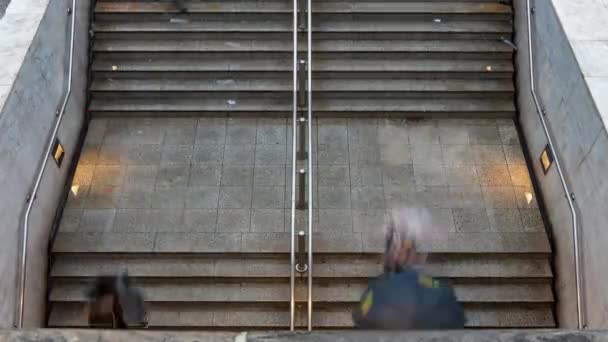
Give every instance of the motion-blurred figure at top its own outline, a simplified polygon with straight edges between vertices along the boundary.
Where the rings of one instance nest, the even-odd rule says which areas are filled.
[[[464,310],[461,304],[456,299],[453,288],[423,274],[423,266],[426,256],[417,252],[415,243],[417,238],[423,237],[428,230],[432,230],[432,221],[430,215],[427,211],[419,209],[405,209],[394,214],[385,228],[386,237],[386,246],[384,258],[384,273],[376,279],[371,280],[367,290],[363,294],[359,305],[353,313],[354,326],[363,329],[421,330],[452,329],[464,329]]]
[[[131,286],[126,272],[119,276],[104,276],[96,278],[92,287],[87,290],[86,294],[88,301],[87,306],[88,320],[89,326],[93,327],[102,328],[125,329],[129,327],[145,327],[147,324],[145,316],[143,296],[139,290]]]

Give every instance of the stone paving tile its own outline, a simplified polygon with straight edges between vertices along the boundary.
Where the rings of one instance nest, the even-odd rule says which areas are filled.
[[[116,209],[85,209],[81,217],[79,231],[88,232],[108,232],[112,231],[113,226],[116,213]]]
[[[286,186],[286,166],[282,165],[255,165],[254,172],[254,186]],[[289,172],[291,172],[291,168],[289,168]]]
[[[215,232],[217,229],[218,211],[215,209],[186,209],[184,212],[184,231],[199,232]]]
[[[412,145],[412,160],[414,164],[427,164],[438,165],[442,164],[442,149],[441,145],[435,144],[420,144],[416,145]]]
[[[336,164],[341,165],[349,163],[349,150],[347,145],[339,146],[324,144],[318,144],[318,154],[317,158],[319,164]]]
[[[508,165],[509,164],[526,164],[525,158],[522,149],[520,145],[503,145],[503,148]]]
[[[422,120],[419,122],[414,122],[410,123],[409,132],[409,138],[410,144],[414,145],[425,144],[440,144],[440,132],[435,121],[429,120]]]
[[[502,145],[473,145],[472,148],[476,164],[506,164],[506,161]]]
[[[352,217],[353,225],[353,232],[375,232],[382,233],[384,229],[384,225],[387,219],[387,211],[383,209],[367,209],[365,210],[353,209],[351,213]]]
[[[255,145],[226,145],[224,150],[223,157],[224,163],[231,164],[249,164],[251,165],[255,163]]]
[[[319,216],[317,227],[313,227],[313,231],[317,233],[348,233],[353,232],[353,222],[350,209],[319,209],[318,217]]]
[[[255,145],[255,165],[268,165],[275,164],[282,165],[286,164],[287,160],[287,156],[286,152],[287,148],[285,145]]]
[[[505,165],[495,164],[490,164],[488,165],[478,165],[476,166],[478,177],[479,175],[479,181],[482,186],[512,186],[510,171],[506,164]]]
[[[218,213],[217,228],[217,232],[249,232],[251,227],[251,209],[219,209]]]
[[[96,165],[94,173],[91,184],[95,185],[110,186],[122,186],[124,180],[124,176],[126,171],[126,165]]]
[[[79,164],[82,165],[96,165],[99,155],[101,144],[85,143],[82,148],[80,155]]]
[[[224,153],[225,153],[223,145],[204,145],[200,146],[194,146],[193,151],[192,164],[213,164],[230,163],[230,161],[225,159]]]
[[[469,126],[469,135],[471,144],[478,145],[501,145],[502,143],[499,131],[497,126]]]
[[[102,185],[94,185],[90,187],[84,208],[91,209],[118,208],[121,196],[121,187]]]
[[[195,148],[191,145],[166,145],[161,147],[161,164],[191,164],[193,160]]]
[[[520,142],[517,130],[514,124],[512,123],[508,125],[500,124],[498,127],[501,139],[502,144],[505,145],[512,145],[519,146]]]
[[[382,172],[382,179],[384,186],[393,186],[412,187],[415,183],[414,173],[414,169],[413,165],[384,165]]]
[[[456,165],[471,164],[475,164],[475,155],[473,151],[473,147],[469,145],[456,144],[454,145],[442,145],[441,148],[442,150],[443,164],[448,165]],[[425,155],[421,155],[421,159],[423,159]]]
[[[158,169],[157,174],[156,182],[155,186],[164,188],[169,187],[180,187],[187,186],[190,174],[190,165],[178,165],[166,164],[164,165],[160,165]]]
[[[447,184],[450,185],[462,186],[463,185],[475,185],[479,184],[479,179],[475,165],[445,165],[444,167],[446,178]]]
[[[165,133],[163,141],[163,145],[193,145],[195,140],[196,134],[196,122],[191,122],[190,124],[176,125],[171,125],[165,128]]]
[[[80,229],[80,225],[81,219],[83,215],[83,209],[65,209],[62,215],[59,231],[66,232],[75,232]]]
[[[382,167],[373,165],[353,165],[349,167],[350,175],[350,180],[351,186],[355,187],[362,186],[383,186],[382,177]]]
[[[212,186],[199,186],[197,187],[190,187],[185,190],[185,209],[215,209],[219,206],[220,187]]]
[[[488,216],[486,210],[482,208],[483,209],[453,209],[452,212],[454,218],[455,228],[457,232],[483,232],[490,231],[490,224]]]
[[[318,191],[319,201],[319,207],[322,209],[351,209],[351,196],[349,187],[320,186],[319,187]]]
[[[396,143],[390,143],[390,144],[379,145],[380,150],[381,162],[386,165],[389,164],[393,165],[412,164],[412,152],[411,145],[404,144],[400,145]]]
[[[153,190],[136,190],[132,191],[124,191],[121,193],[117,208],[134,209],[146,209],[151,208],[152,204],[152,198]]]
[[[122,156],[121,162],[133,165],[152,165],[159,164],[161,160],[161,145],[157,144],[143,144],[139,145],[128,145],[126,148],[126,156]]]
[[[351,205],[353,209],[385,209],[386,207],[384,192],[383,187],[351,187]]]
[[[482,191],[485,204],[487,208],[517,208],[517,200],[515,196],[515,193],[512,187],[482,187]]]
[[[494,232],[523,232],[523,227],[521,217],[518,209],[487,209],[491,230]]]
[[[223,166],[221,178],[221,186],[251,186],[253,183],[253,177],[254,165],[240,165],[224,164]]]
[[[220,184],[222,173],[222,165],[216,164],[193,164],[190,170],[188,186],[219,186]]]
[[[185,208],[186,196],[188,188],[184,187],[173,187],[171,188],[157,188],[152,194],[151,207],[154,209],[181,209]]]
[[[226,141],[226,126],[227,118],[211,118],[199,118],[197,125],[196,135],[195,140],[195,145],[201,145],[218,144],[223,145]]]
[[[285,209],[285,186],[279,186],[277,187],[253,187],[253,194],[252,207],[258,209]]]
[[[251,232],[285,232],[285,209],[253,209],[251,216]]]
[[[251,208],[253,191],[251,187],[235,186],[220,186],[219,201],[219,208],[226,209],[238,209]]]
[[[413,164],[414,172],[415,184],[418,186],[439,186],[447,184],[444,169],[441,165],[423,164]]]
[[[532,186],[530,175],[528,170],[527,165],[509,165],[509,170],[511,179],[513,186],[528,186],[528,187]]]
[[[256,143],[256,118],[229,118],[227,122],[226,139],[226,144],[231,145],[252,145]]]
[[[544,232],[545,230],[544,223],[540,211],[537,209],[520,209],[521,218],[523,226],[523,230],[526,232]]]
[[[317,172],[318,178],[318,184],[322,186],[349,186],[351,182],[350,183],[349,167],[346,165],[320,165]]]
[[[532,187],[514,187],[513,189],[515,193],[516,201],[517,199],[517,204],[520,209],[538,208],[538,204],[536,199],[536,195]]]
[[[127,165],[126,173],[123,188],[125,191],[146,190],[150,190],[154,188],[157,175],[159,169],[158,165]]]
[[[349,153],[349,163],[352,165],[377,165],[381,163],[381,154],[379,146],[375,145],[369,145],[371,146],[363,145],[350,145],[348,153]]]
[[[281,119],[271,121],[271,119],[260,119],[258,122],[256,134],[256,144],[261,145],[285,145],[287,142],[286,135],[287,137],[287,126],[285,120]]]
[[[443,124],[439,120],[439,132],[440,140],[441,144],[445,145],[460,144],[466,144],[470,144],[469,131],[468,127],[464,125],[452,124],[451,123]]]

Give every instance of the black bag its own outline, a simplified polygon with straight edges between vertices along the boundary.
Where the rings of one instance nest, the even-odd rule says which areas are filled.
[[[355,328],[368,329],[416,330],[463,329],[465,320],[463,307],[456,299],[453,288],[440,284],[437,280],[422,274],[412,269],[406,269],[395,273],[391,272],[386,272],[378,278],[371,281],[368,288],[363,294],[359,305],[352,314]]]

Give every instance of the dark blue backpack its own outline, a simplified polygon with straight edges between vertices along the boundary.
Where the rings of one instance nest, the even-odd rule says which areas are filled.
[[[365,329],[421,330],[454,329],[463,329],[465,321],[463,306],[457,300],[452,287],[443,285],[437,280],[421,274],[415,270],[407,269],[396,273],[386,272],[378,278],[371,281],[367,289],[362,296],[360,303],[353,313],[353,320],[356,328]]]

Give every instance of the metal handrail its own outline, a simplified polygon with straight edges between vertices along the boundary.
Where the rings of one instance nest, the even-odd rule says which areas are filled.
[[[291,224],[290,247],[290,330],[294,332],[295,326],[295,265],[296,261],[295,254],[295,221],[296,199],[296,168],[297,150],[296,152],[297,132],[298,94],[298,17],[298,0],[293,0],[293,75],[293,89],[292,100],[293,104],[292,113],[292,182],[291,205]]]
[[[24,215],[23,225],[22,246],[20,262],[18,268],[20,276],[19,287],[19,300],[16,315],[16,321],[15,326],[21,329],[23,326],[25,295],[26,270],[27,260],[27,248],[29,229],[29,221],[34,202],[35,202],[47,164],[53,148],[54,142],[57,136],[60,125],[66,109],[69,98],[71,94],[73,67],[73,57],[75,32],[76,0],[72,0],[72,7],[68,11],[68,15],[72,15],[70,46],[68,73],[68,82],[65,94],[61,108],[57,114],[57,118],[53,132],[48,142],[46,152],[43,157],[39,168],[38,173],[33,189],[27,198],[28,205]]]
[[[532,25],[532,15],[535,13],[530,4],[530,0],[526,1],[528,35],[528,51],[529,65],[530,87],[533,100],[544,131],[545,135],[554,158],[554,162],[559,176],[562,187],[566,195],[567,202],[570,209],[572,220],[572,229],[575,264],[576,291],[577,309],[577,319],[578,329],[582,329],[586,328],[585,318],[582,306],[581,281],[579,248],[577,215],[573,201],[573,193],[571,193],[563,172],[559,158],[555,151],[553,140],[544,117],[544,112],[541,106],[536,92],[535,83],[534,61]]]
[[[309,181],[308,182],[308,300],[308,330],[312,331],[312,296],[313,280],[312,276],[313,272],[313,193],[313,176],[312,159],[313,155],[312,142],[312,7],[311,0],[307,0],[307,18],[308,22],[307,27],[307,66],[308,70],[307,74],[308,82],[307,86],[308,99],[307,103],[308,115],[308,174]]]

